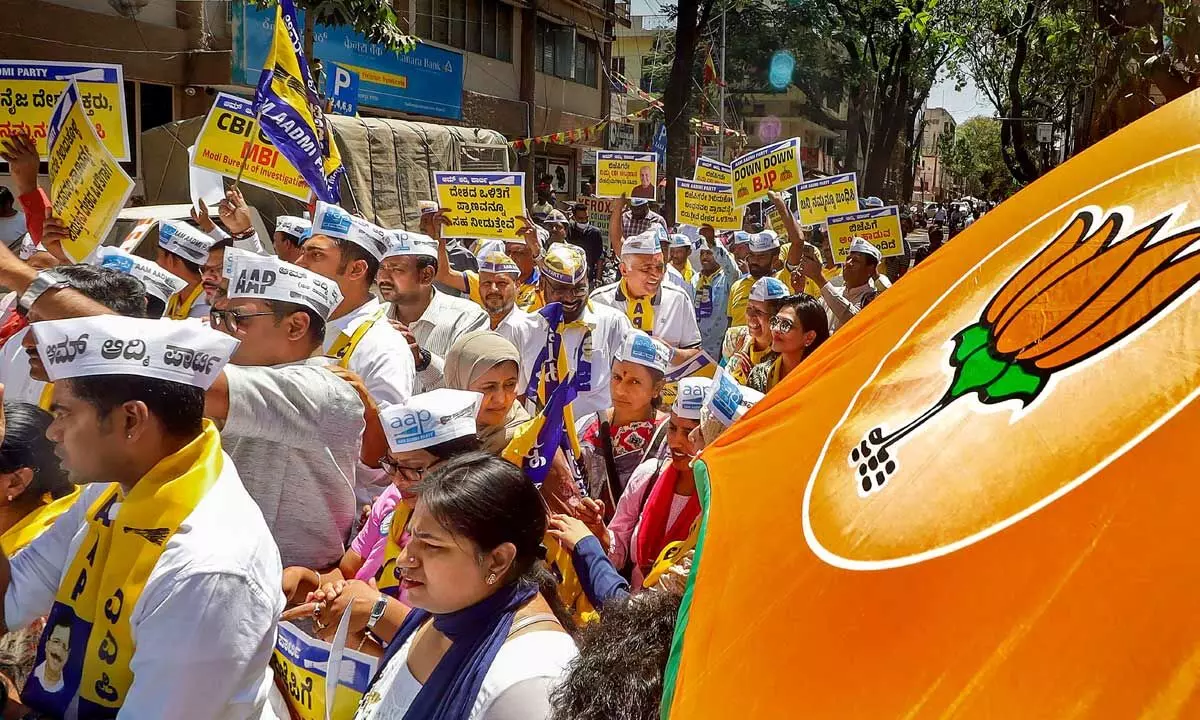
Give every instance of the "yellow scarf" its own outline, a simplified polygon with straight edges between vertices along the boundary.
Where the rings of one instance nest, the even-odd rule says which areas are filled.
[[[685,281],[690,284],[694,275],[690,262],[685,262],[683,269],[679,271]]]
[[[203,284],[199,283],[189,295],[184,299],[180,293],[173,294],[168,301],[166,314],[168,318],[175,320],[182,320],[188,318],[192,308],[203,292]]]
[[[150,575],[169,540],[217,480],[223,468],[222,446],[217,428],[206,419],[202,433],[182,449],[158,462],[124,498],[121,486],[112,482],[87,510],[87,533],[60,584],[40,642],[38,657],[45,657],[46,642],[60,625],[69,624],[71,636],[62,687],[51,693],[43,687],[35,674],[31,676],[21,697],[25,704],[46,715],[62,718],[75,695],[79,695],[79,718],[114,717],[119,710],[134,679],[129,663],[134,652],[130,617]],[[115,518],[109,519],[111,507],[119,502]]]
[[[777,356],[772,363],[766,387],[768,391],[772,389],[783,379],[782,365],[781,361],[783,356]]]
[[[570,611],[577,622],[581,624],[598,619],[599,616],[583,591],[581,582],[573,566],[572,555],[552,536],[548,533],[544,536],[543,543],[547,550],[546,561],[554,570],[559,578],[557,589],[559,597],[565,607]]]
[[[652,336],[655,324],[655,315],[652,303],[653,297],[648,297],[637,299],[633,297],[624,278],[622,278],[619,287],[620,291],[626,299],[626,314],[634,328],[641,330]]]
[[[400,499],[394,508],[385,549],[384,559],[376,579],[378,589],[391,597],[398,599],[400,574],[396,565],[400,554],[403,548],[401,541],[412,514],[412,508],[404,499]]]
[[[39,397],[38,407],[48,412],[50,411],[54,396],[54,383],[46,383]]]
[[[643,581],[643,588],[650,588],[657,584],[661,578],[671,567],[681,560],[684,555],[696,547],[700,525],[703,513],[695,519],[690,527],[688,536],[683,540],[670,543],[663,549]]]
[[[27,546],[51,526],[57,518],[71,508],[80,495],[80,490],[77,488],[69,494],[57,499],[52,499],[48,493],[43,500],[43,504],[32,511],[0,536],[0,548],[6,556],[11,557]]]
[[[350,360],[359,343],[375,323],[384,317],[387,310],[387,306],[381,306],[378,310],[360,323],[350,335],[342,331],[333,344],[328,355],[336,359],[340,367],[348,369]]]

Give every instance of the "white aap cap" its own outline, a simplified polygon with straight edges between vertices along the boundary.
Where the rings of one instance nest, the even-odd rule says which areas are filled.
[[[420,215],[432,214],[437,212],[439,210],[439,206],[436,201],[428,200],[418,200],[418,207]]]
[[[763,393],[741,385],[734,380],[723,368],[719,368],[708,389],[704,405],[717,420],[727,427],[742,416],[752,407],[764,397]]]
[[[388,247],[388,234],[386,230],[362,218],[353,215],[339,206],[318,200],[312,224],[312,234],[326,236],[351,242],[363,248],[377,260],[381,260]]]
[[[401,230],[394,230],[389,233],[390,241],[387,251],[383,254],[383,258],[406,256],[424,256],[436,259],[438,255],[438,245],[435,239],[425,234]]]
[[[751,239],[751,234],[744,231],[734,231],[730,245],[733,246],[745,243],[749,243]]]
[[[521,272],[520,268],[511,257],[504,252],[490,247],[485,247],[483,251],[476,257],[479,273],[510,274],[519,276]]]
[[[184,223],[167,220],[162,220],[159,224],[159,236],[158,243],[161,248],[194,263],[201,265],[207,262],[209,251],[216,240],[198,229]]]
[[[749,248],[751,252],[767,252],[777,249],[781,247],[778,236],[774,231],[768,230],[764,230],[758,233],[750,234],[749,239]]]
[[[633,330],[627,333],[620,347],[615,355],[615,360],[637,363],[665,374],[668,370],[673,352],[670,347],[639,330]]]
[[[787,285],[776,277],[766,276],[755,281],[751,288],[749,299],[756,301],[769,301],[781,299],[790,295],[791,293]]]
[[[223,258],[222,276],[227,280],[232,279],[234,262],[238,257],[245,256],[258,257],[258,253],[234,247],[228,247],[225,251]]]
[[[229,299],[248,298],[287,302],[301,305],[315,311],[322,319],[327,320],[332,312],[341,302],[343,297],[336,282],[274,257],[256,255],[251,253],[241,253],[233,261],[229,280],[228,295]]]
[[[693,244],[692,240],[687,235],[680,233],[670,235],[670,248],[691,248]]]
[[[878,197],[874,196],[870,196],[862,200],[861,204],[863,208],[880,208],[884,207],[884,202]]]
[[[646,255],[661,254],[662,250],[658,233],[654,230],[647,231],[633,236],[626,239],[622,246],[622,255]]]
[[[857,252],[870,256],[878,263],[882,258],[882,253],[877,247],[861,237],[854,237],[847,251],[852,253]]]
[[[147,292],[164,302],[187,286],[187,282],[151,261],[131,254],[117,247],[101,246],[98,250],[96,257],[100,267],[109,268],[131,276],[142,282]]]
[[[676,397],[672,409],[675,415],[686,419],[699,420],[701,416],[701,410],[704,404],[709,388],[713,382],[711,378],[692,376],[679,381]]]
[[[380,420],[386,432],[389,447],[394,453],[421,449],[477,433],[476,415],[483,397],[480,393],[442,388],[412,396],[407,403],[390,405],[379,410]]]
[[[208,389],[226,364],[239,343],[237,339],[208,327],[198,320],[145,319],[113,315],[99,315],[34,323],[31,327],[37,343],[37,350],[51,382],[74,378],[110,375],[137,375]]]
[[[312,223],[308,220],[301,217],[281,215],[276,218],[275,231],[284,233],[298,239],[311,229]]]

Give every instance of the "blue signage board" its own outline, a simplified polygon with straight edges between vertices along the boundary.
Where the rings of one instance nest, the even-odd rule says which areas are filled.
[[[327,75],[332,73],[331,65],[335,64],[359,75],[357,105],[452,119],[461,119],[465,60],[463,54],[420,42],[410,53],[399,55],[368,41],[348,27],[329,27],[318,25],[314,29],[313,55],[325,65]],[[232,75],[234,83],[255,86],[270,45],[274,20],[274,9],[262,9],[241,0],[233,3],[233,44]],[[303,11],[299,11],[298,21],[303,24]]]
[[[326,70],[326,97],[330,99],[332,112],[339,115],[353,116],[357,113],[359,81],[358,73],[336,64],[330,64]]]

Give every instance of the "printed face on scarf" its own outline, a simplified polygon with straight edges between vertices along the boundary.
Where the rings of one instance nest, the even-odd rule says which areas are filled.
[[[485,310],[494,317],[504,317],[510,312],[515,304],[517,292],[517,279],[512,273],[501,273],[481,272],[479,276],[480,294]]]
[[[573,285],[564,284],[551,279],[543,273],[541,284],[542,293],[547,304],[557,302],[563,306],[564,318],[567,322],[572,322],[578,319],[583,311],[588,294],[588,282],[586,278]]]
[[[689,437],[692,431],[699,426],[699,421],[680,417],[673,412],[670,415],[666,439],[670,451],[671,461],[676,470],[686,470],[694,456],[698,451]]]
[[[386,302],[408,302],[414,300],[419,294],[424,286],[431,284],[435,273],[434,266],[429,266],[422,270],[418,268],[418,256],[398,256],[386,258],[380,265],[376,280],[382,300]]]
[[[208,260],[201,267],[201,278],[205,296],[210,304],[224,291],[228,289],[228,281],[223,274],[225,246],[209,250]]]
[[[661,252],[647,255],[637,254],[623,255],[621,262],[621,271],[631,293],[638,298],[650,297],[657,293],[662,282],[665,271],[665,266]]]
[[[652,402],[662,390],[663,380],[655,377],[652,370],[641,364],[627,361],[618,360],[613,363],[610,381],[610,395],[613,407],[633,416],[652,413]]]
[[[483,397],[476,419],[479,429],[503,425],[508,413],[516,399],[519,376],[518,365],[510,360],[506,360],[492,367],[470,383],[467,390],[482,393]]]
[[[481,601],[503,586],[503,580],[488,585],[487,577],[494,572],[501,579],[507,574],[516,555],[516,547],[511,543],[504,543],[489,551],[484,551],[469,539],[455,533],[440,523],[418,498],[410,523],[410,539],[397,563],[401,571],[401,587],[406,591],[409,604],[436,614],[451,613],[471,606]]]

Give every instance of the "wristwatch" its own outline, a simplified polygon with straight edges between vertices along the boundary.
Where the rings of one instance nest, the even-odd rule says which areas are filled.
[[[415,368],[416,371],[421,372],[425,371],[431,365],[432,355],[426,348],[422,348],[419,350],[420,360],[416,363]]]
[[[384,615],[387,605],[388,597],[381,593],[372,607],[366,626],[367,633],[379,640],[378,636],[375,635],[374,629],[380,618]]]
[[[53,270],[41,270],[36,276],[25,291],[19,298],[18,303],[23,310],[28,311],[32,306],[43,294],[49,290],[69,287],[69,283],[66,277]]]

